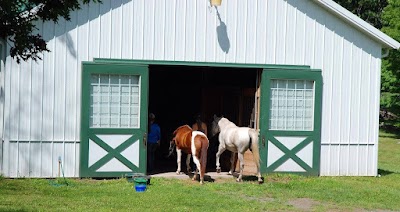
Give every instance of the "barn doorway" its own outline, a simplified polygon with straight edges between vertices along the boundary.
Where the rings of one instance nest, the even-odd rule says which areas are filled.
[[[191,126],[194,122],[194,117],[199,113],[202,117],[203,121],[207,123],[209,130],[214,114],[223,115],[230,120],[239,126],[254,126],[254,116],[255,95],[257,88],[257,74],[260,69],[252,68],[232,68],[222,67],[149,65],[149,112],[156,114],[156,120],[159,124],[161,128],[162,138],[161,144],[156,153],[156,157],[155,172],[159,173],[176,171],[176,156],[167,157],[169,144],[173,131],[179,126],[186,124]],[[209,158],[206,169],[215,171],[215,155],[218,145],[218,138],[208,135],[210,141],[209,153]],[[229,153],[227,150],[221,158],[221,163],[223,171],[229,170]],[[182,170],[186,170],[186,166],[184,163],[187,155],[183,155],[182,162]]]

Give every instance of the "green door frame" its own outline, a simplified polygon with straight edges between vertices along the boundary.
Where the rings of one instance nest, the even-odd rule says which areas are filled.
[[[148,66],[153,65],[176,66],[189,66],[212,67],[241,68],[251,68],[263,70],[263,72],[268,72],[268,74],[262,74],[261,89],[261,95],[260,99],[261,103],[260,114],[260,138],[266,135],[274,136],[278,135],[297,136],[312,136],[312,138],[306,140],[298,147],[291,150],[292,151],[286,150],[287,154],[286,158],[293,158],[297,150],[307,144],[311,139],[315,139],[314,146],[314,155],[313,168],[306,173],[308,174],[315,175],[319,175],[320,151],[320,137],[321,131],[320,127],[321,119],[322,78],[321,74],[321,70],[316,70],[310,69],[310,66],[304,65],[282,65],[260,64],[225,63],[199,62],[175,61],[147,60],[116,59],[102,58],[94,58],[94,62],[97,64],[126,64]],[[315,102],[314,131],[310,132],[306,131],[302,132],[296,131],[276,131],[268,130],[269,113],[262,112],[265,108],[269,108],[269,102],[265,100],[269,98],[269,92],[270,82],[269,84],[270,77],[276,77],[288,79],[306,79],[315,80],[316,84],[315,91],[316,100]],[[261,172],[269,172],[266,165],[267,151],[268,150],[265,144],[265,139],[263,139],[260,149],[262,160]],[[277,144],[284,150],[284,146]],[[296,158],[295,161],[299,161]],[[305,174],[301,172],[300,174]]]
[[[270,69],[264,69],[262,75],[260,109],[260,136],[262,148],[261,147],[260,155],[262,159],[261,170],[262,172],[271,173],[277,168],[289,159],[291,159],[307,171],[305,172],[289,172],[296,174],[315,175],[319,175],[320,162],[321,124],[322,96],[322,79],[321,70],[306,69],[300,70],[292,70],[288,69],[284,70]],[[314,127],[313,131],[294,131],[274,130],[270,130],[269,122],[270,118],[270,103],[271,93],[270,91],[272,79],[313,80],[315,84],[314,120]],[[290,150],[287,148],[275,138],[277,136],[304,136],[306,139]],[[309,166],[295,154],[311,142],[313,142],[313,158],[312,167]],[[267,168],[268,160],[268,140],[272,143],[284,153],[283,156],[268,167]]]
[[[82,93],[81,116],[81,132],[80,155],[80,177],[120,177],[130,172],[96,172],[96,170],[112,159],[115,158],[134,172],[146,173],[146,153],[147,130],[148,98],[148,67],[145,65],[141,65],[125,63],[113,63],[91,62],[82,62]],[[141,79],[140,104],[140,127],[136,129],[137,128],[92,128],[89,126],[90,106],[90,78],[92,74],[101,74],[136,75],[140,75]],[[93,141],[103,149],[109,153],[89,167],[89,140]],[[132,136],[114,149],[107,144],[98,137],[97,134],[107,135],[120,134]],[[139,166],[134,165],[120,153],[135,142],[139,142]]]
[[[149,66],[149,65],[182,66],[190,66],[209,67],[213,67],[236,68],[252,68],[256,69],[287,70],[309,70],[311,66],[301,65],[283,65],[261,64],[254,64],[232,63],[223,63],[201,62],[175,61],[148,60],[142,60],[120,59],[98,58],[94,58],[94,62],[111,63],[122,63],[131,64],[144,65]]]

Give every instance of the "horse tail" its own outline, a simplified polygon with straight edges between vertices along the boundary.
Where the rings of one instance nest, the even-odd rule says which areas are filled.
[[[209,141],[207,137],[205,135],[201,140],[201,154],[200,158],[201,164],[201,170],[199,170],[201,174],[201,176],[204,176],[206,170],[207,162],[207,154],[209,145]]]
[[[254,161],[256,165],[258,170],[260,169],[260,161],[259,144],[259,130],[251,129],[250,128],[249,133],[252,141],[251,143],[251,147]]]

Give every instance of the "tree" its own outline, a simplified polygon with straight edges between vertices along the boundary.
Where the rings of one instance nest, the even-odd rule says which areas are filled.
[[[0,0],[0,38],[11,42],[10,55],[19,63],[21,59],[25,61],[29,59],[36,60],[41,58],[39,54],[44,51],[49,51],[46,43],[40,34],[33,34],[33,32],[36,28],[34,23],[39,20],[48,21],[53,21],[57,23],[60,18],[64,18],[66,20],[70,20],[70,12],[80,9],[81,4],[87,4],[91,2],[101,2],[101,0]]]
[[[381,107],[393,114],[392,117],[396,117],[400,117],[400,50],[390,50],[388,57],[383,60],[382,65],[382,76],[381,80],[382,84],[381,90],[382,94],[381,103]],[[384,32],[396,40],[400,40],[400,0],[388,0],[388,6],[383,10],[382,20],[383,26],[382,31]],[[400,127],[400,123],[398,119],[393,124]]]
[[[387,0],[333,0],[336,2],[359,17],[368,22],[375,27],[379,29],[381,29],[382,26],[381,17],[383,9],[387,6],[388,2]]]

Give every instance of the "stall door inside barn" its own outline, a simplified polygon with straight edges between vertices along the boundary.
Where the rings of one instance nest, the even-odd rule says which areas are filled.
[[[308,70],[264,70],[262,74],[261,93],[261,111],[260,127],[261,131],[260,135],[262,148],[261,152],[263,157],[263,172],[279,172],[302,173],[309,175],[319,175],[320,146],[322,79],[320,71]]]
[[[82,97],[81,150],[80,177],[120,177],[129,172],[146,172],[146,149],[147,115],[148,87],[148,67],[146,66],[127,64],[107,64],[88,62],[83,64]]]

